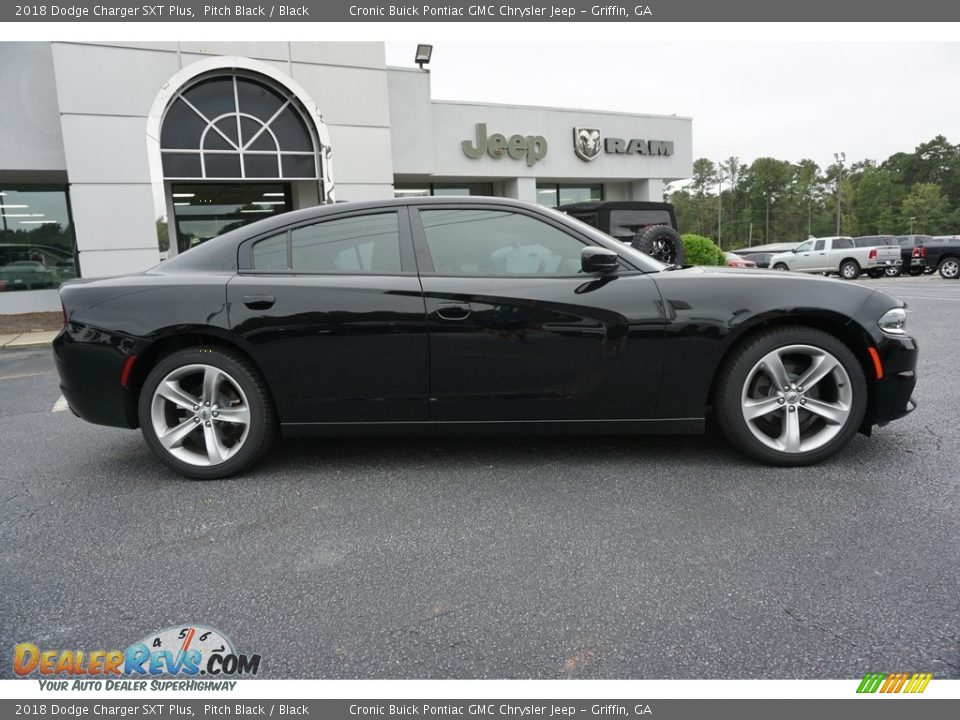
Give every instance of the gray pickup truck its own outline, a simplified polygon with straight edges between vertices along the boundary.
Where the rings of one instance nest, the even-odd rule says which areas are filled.
[[[837,237],[811,238],[799,245],[791,251],[777,254],[770,258],[769,265],[773,270],[787,270],[811,273],[836,274],[845,279],[852,280],[857,278],[861,273],[889,267],[899,267],[902,263],[900,245],[881,245],[869,247],[856,247],[852,237]]]

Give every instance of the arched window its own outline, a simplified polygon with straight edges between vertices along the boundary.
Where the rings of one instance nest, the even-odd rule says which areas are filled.
[[[168,179],[315,179],[320,178],[315,140],[297,101],[291,93],[243,75],[220,76],[204,79],[185,88],[175,95],[162,120],[160,143],[164,175]]]

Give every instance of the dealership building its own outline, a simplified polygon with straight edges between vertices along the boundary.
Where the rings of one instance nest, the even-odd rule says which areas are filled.
[[[661,200],[665,183],[690,177],[692,164],[692,121],[685,117],[433,100],[428,69],[387,67],[383,43],[257,42],[16,43],[0,42],[0,87],[4,87],[4,112],[0,114],[0,315],[60,309],[55,287],[70,277],[100,277],[140,271],[227,230],[276,213],[323,203],[422,195],[494,195],[553,205],[586,200]],[[578,105],[574,89],[567,104]]]

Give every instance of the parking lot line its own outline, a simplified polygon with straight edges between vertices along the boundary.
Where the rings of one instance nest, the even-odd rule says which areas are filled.
[[[68,409],[68,405],[65,398],[62,394],[52,407],[51,412],[60,412],[64,411]]]

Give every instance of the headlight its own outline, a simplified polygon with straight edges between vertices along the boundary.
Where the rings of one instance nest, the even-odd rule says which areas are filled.
[[[907,314],[905,309],[901,308],[893,308],[885,313],[877,322],[878,326],[886,333],[897,335],[903,335]]]

